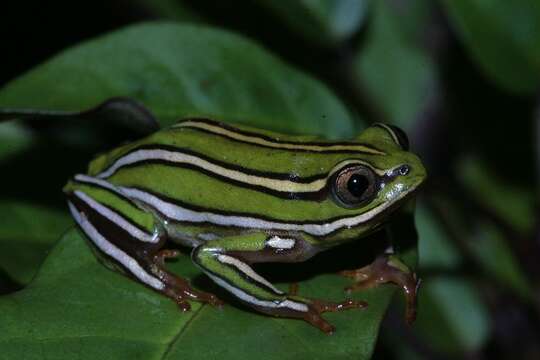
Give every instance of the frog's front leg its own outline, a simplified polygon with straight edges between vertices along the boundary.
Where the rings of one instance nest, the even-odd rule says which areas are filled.
[[[73,216],[79,226],[92,243],[107,260],[125,273],[153,289],[171,298],[185,311],[191,309],[187,300],[201,301],[219,306],[222,302],[213,295],[191,288],[188,281],[169,272],[165,268],[164,259],[179,256],[178,252],[174,250],[163,250],[166,240],[165,232],[160,230],[161,226],[153,214],[143,209],[124,195],[112,185],[102,180],[83,175],[78,175],[65,188],[69,199],[68,203]]]
[[[370,288],[386,283],[394,283],[402,288],[405,296],[406,304],[405,316],[407,323],[411,324],[416,319],[416,312],[417,294],[420,282],[415,273],[411,270],[393,254],[386,254],[378,256],[373,263],[359,269],[342,271],[341,274],[352,279],[356,282],[345,289],[350,292],[351,291]]]
[[[309,299],[286,293],[276,288],[268,281],[255,272],[249,264],[259,262],[291,262],[303,260],[306,249],[309,245],[301,239],[289,238],[280,238],[279,236],[262,233],[252,233],[210,241],[194,249],[192,259],[216,283],[230,292],[241,301],[261,312],[275,316],[303,319],[326,333],[332,333],[335,328],[320,315],[325,312],[333,312],[353,308],[365,307],[367,303],[348,300],[338,303]]]

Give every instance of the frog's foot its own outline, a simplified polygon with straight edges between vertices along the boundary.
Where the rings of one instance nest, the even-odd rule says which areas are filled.
[[[319,300],[312,300],[308,306],[308,311],[302,318],[309,323],[327,334],[332,334],[335,330],[334,326],[327,322],[321,315],[323,312],[335,312],[348,309],[357,308],[362,308],[367,306],[367,303],[362,301],[354,301],[349,299],[339,303],[336,303]],[[298,282],[294,282],[289,285],[289,296],[294,297],[298,296],[299,286]]]
[[[372,264],[356,270],[349,270],[340,272],[341,275],[351,278],[356,282],[346,288],[346,292],[374,287],[378,285],[390,282],[400,286],[403,290],[406,301],[406,306],[405,317],[408,324],[411,324],[416,319],[416,309],[417,295],[420,283],[415,273],[411,272],[406,265],[405,265],[395,257],[391,255],[381,255]]]
[[[209,293],[193,289],[187,280],[183,278],[171,273],[164,269],[165,259],[177,258],[180,254],[180,252],[176,250],[170,250],[166,249],[160,251],[153,256],[153,262],[151,266],[151,272],[161,280],[165,284],[165,288],[162,291],[165,295],[173,299],[178,305],[182,311],[187,311],[191,309],[191,307],[188,300],[201,302],[216,306],[222,306],[223,302],[214,295]]]
[[[332,302],[320,300],[311,300],[308,306],[308,310],[303,314],[302,318],[309,323],[327,334],[332,334],[336,328],[323,318],[321,314],[325,312],[335,312],[350,309],[363,308],[367,307],[367,303],[363,301],[357,301],[348,299],[342,302]]]

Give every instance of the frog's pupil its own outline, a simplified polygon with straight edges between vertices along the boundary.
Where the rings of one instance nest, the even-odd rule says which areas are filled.
[[[362,196],[369,186],[369,181],[366,176],[359,174],[352,174],[347,183],[347,188],[350,193],[354,196],[358,198]]]

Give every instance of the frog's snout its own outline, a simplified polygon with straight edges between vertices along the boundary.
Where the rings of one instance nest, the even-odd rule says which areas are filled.
[[[421,161],[416,155],[409,153],[406,159],[403,164],[395,169],[399,177],[401,177],[411,184],[418,185],[424,182],[427,176],[427,172],[424,166]]]

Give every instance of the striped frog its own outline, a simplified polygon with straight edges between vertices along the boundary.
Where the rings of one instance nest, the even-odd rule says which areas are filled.
[[[408,151],[408,139],[401,130],[393,126],[377,124],[363,131],[353,142],[328,142],[309,137],[291,136],[203,119],[187,119],[138,141],[122,146],[99,156],[90,163],[87,174],[76,175],[64,188],[71,212],[78,225],[98,251],[117,268],[143,284],[171,298],[185,311],[191,309],[188,300],[218,305],[223,304],[215,295],[193,289],[188,281],[166,270],[163,260],[179,256],[179,251],[165,248],[167,239],[192,248],[191,259],[211,279],[244,303],[258,311],[275,316],[303,319],[326,333],[334,332],[334,327],[320,315],[324,312],[364,307],[365,302],[349,300],[337,303],[300,297],[293,291],[286,294],[254,271],[250,264],[265,262],[303,262],[321,251],[355,240],[380,228],[391,213],[411,197],[426,177],[426,172],[418,157]],[[343,273],[357,280],[352,288],[363,288],[386,282],[396,283],[406,291],[408,320],[414,318],[417,281],[415,274],[391,254],[384,254],[371,265]]]

